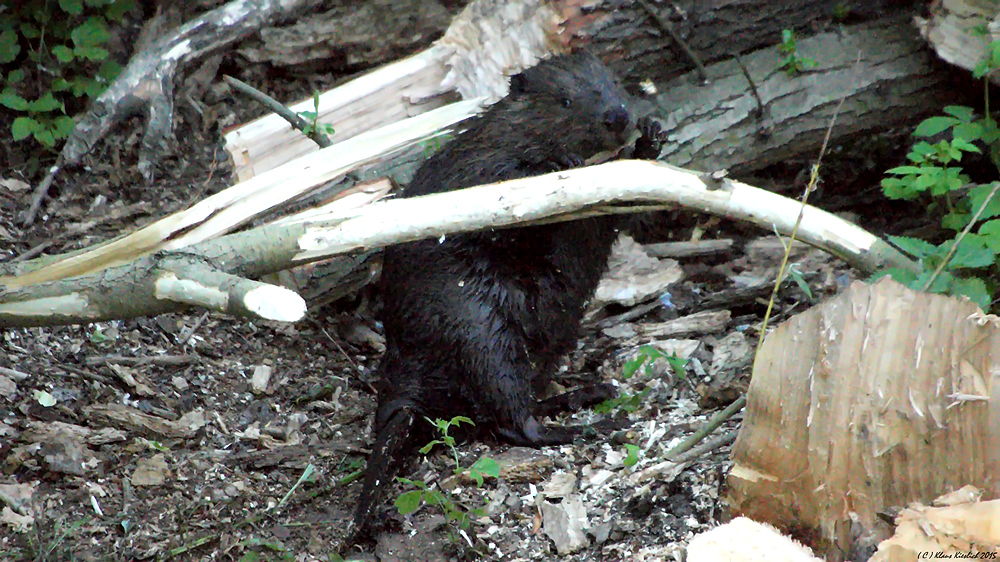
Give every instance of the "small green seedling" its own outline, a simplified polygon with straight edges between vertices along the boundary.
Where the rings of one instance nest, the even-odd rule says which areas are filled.
[[[794,32],[790,29],[784,29],[781,34],[781,42],[779,45],[779,51],[784,57],[778,67],[783,70],[790,76],[794,76],[807,70],[812,69],[818,66],[817,60],[808,57],[804,57],[797,53],[797,44]]]

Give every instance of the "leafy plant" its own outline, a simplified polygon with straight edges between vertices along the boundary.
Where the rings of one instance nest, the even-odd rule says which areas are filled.
[[[71,555],[69,547],[66,543],[67,539],[79,538],[78,530],[83,526],[91,522],[92,518],[87,517],[66,524],[64,520],[56,520],[51,538],[44,538],[38,522],[27,532],[27,551],[24,560],[43,561],[68,560]]]
[[[781,35],[781,42],[778,46],[779,52],[785,56],[778,67],[783,70],[790,76],[794,76],[809,69],[815,68],[818,64],[816,60],[809,57],[804,57],[798,54],[797,49],[797,44],[794,32],[790,29],[783,29]]]
[[[939,245],[908,237],[889,237],[892,242],[919,261],[922,271],[915,272],[894,268],[879,272],[874,279],[887,275],[912,288],[931,292],[966,296],[984,309],[988,309],[995,293],[1000,250],[1000,182],[974,184],[961,165],[964,155],[987,151],[994,166],[1000,167],[1000,129],[989,111],[989,99],[987,94],[985,115],[978,118],[972,108],[961,106],[944,107],[944,115],[931,117],[920,123],[913,133],[915,137],[925,139],[915,143],[907,157],[911,164],[890,169],[882,182],[883,193],[891,199],[926,200],[929,210],[941,214],[942,227],[956,232],[955,236]],[[984,58],[973,72],[978,79],[1000,67],[1000,41],[992,41]],[[950,133],[951,139],[932,141]]]
[[[657,359],[665,359],[678,377],[683,377],[688,360],[676,357],[676,354],[667,355],[652,345],[643,345],[638,350],[636,357],[625,363],[623,367],[623,375],[626,379],[631,378],[641,366],[644,370],[644,374],[649,376],[649,368]]]
[[[647,388],[636,394],[622,394],[615,398],[607,400],[594,406],[594,412],[600,414],[608,414],[618,409],[622,409],[626,412],[631,413],[637,411],[652,390]]]
[[[630,379],[642,367],[644,375],[649,376],[651,365],[658,359],[665,359],[678,378],[683,378],[686,374],[687,359],[679,358],[674,354],[668,355],[651,345],[643,345],[638,350],[636,356],[623,365],[623,378]],[[646,389],[636,394],[622,394],[615,398],[602,402],[594,407],[595,412],[601,414],[608,414],[620,408],[629,413],[637,411],[650,392],[650,389]]]
[[[470,522],[469,513],[454,502],[449,493],[434,489],[423,481],[403,478],[397,478],[400,482],[417,488],[401,494],[394,503],[400,514],[407,515],[416,511],[423,503],[439,507],[449,522],[457,523],[461,528],[468,527]],[[441,438],[433,440],[421,448],[420,452],[425,455],[438,445],[444,445],[450,450],[454,463],[453,471],[456,476],[466,470],[459,462],[455,438],[449,434],[450,429],[464,423],[474,425],[471,419],[463,416],[457,416],[449,420],[432,420],[425,418],[441,434]],[[481,487],[486,476],[499,477],[499,465],[493,458],[483,457],[468,468],[469,475],[476,483],[477,487]],[[478,514],[482,510],[472,509],[472,514]]]
[[[310,122],[303,128],[302,133],[307,136],[311,135],[315,130],[330,138],[334,133],[335,129],[331,123],[318,123],[319,109],[319,91],[313,93],[314,110],[299,112],[298,115]]]
[[[835,21],[842,22],[848,18],[851,14],[849,5],[843,2],[839,2],[834,6],[833,13],[833,18]]]
[[[14,8],[0,13],[0,104],[17,113],[10,131],[15,142],[32,139],[50,150],[72,130],[74,123],[70,116],[75,108],[80,108],[102,92],[122,68],[110,58],[105,45],[110,38],[108,23],[117,22],[135,5],[135,0],[28,0],[14,4]]]

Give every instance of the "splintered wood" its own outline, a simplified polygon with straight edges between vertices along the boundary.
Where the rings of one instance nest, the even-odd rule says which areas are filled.
[[[746,418],[733,451],[734,467],[729,478],[729,501],[734,512],[809,536],[811,545],[826,550],[830,560],[843,557],[860,543],[876,544],[892,532],[876,513],[904,507],[914,501],[929,502],[941,494],[972,484],[984,490],[984,500],[1000,497],[1000,330],[997,317],[985,316],[973,303],[943,296],[917,293],[887,279],[872,286],[857,282],[837,298],[780,324],[765,340],[758,353],[748,394]]]
[[[934,500],[933,507],[915,503],[900,512],[896,519],[896,531],[892,538],[882,542],[870,562],[894,562],[906,560],[918,560],[921,553],[934,552],[936,558],[951,559],[959,558],[996,559],[989,555],[969,556],[970,553],[997,553],[1000,547],[1000,500],[980,501],[982,491],[972,486],[967,486]]]

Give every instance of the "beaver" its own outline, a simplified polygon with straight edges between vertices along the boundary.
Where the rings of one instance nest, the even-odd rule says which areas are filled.
[[[409,451],[433,438],[423,417],[448,419],[461,414],[474,420],[477,432],[489,432],[509,444],[535,447],[568,443],[581,432],[582,426],[543,426],[536,417],[535,393],[546,384],[562,356],[574,347],[585,306],[604,272],[618,226],[616,217],[604,216],[568,222],[466,233],[386,247],[378,289],[382,297],[386,351],[381,361],[377,411],[372,433],[376,435],[355,517],[355,533],[367,534],[384,483],[392,480]],[[467,123],[467,128],[421,165],[403,197],[421,196],[576,167],[595,154],[621,148],[638,123],[629,107],[629,98],[606,67],[591,53],[579,52],[549,58],[511,78],[509,94]],[[643,120],[642,156],[647,157],[658,151],[658,128]],[[611,385],[599,385],[583,395],[582,407],[614,396]]]

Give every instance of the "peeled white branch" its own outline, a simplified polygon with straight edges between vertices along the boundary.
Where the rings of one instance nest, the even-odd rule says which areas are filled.
[[[911,268],[913,263],[872,234],[836,216],[811,206],[802,207],[799,202],[740,182],[705,180],[701,175],[657,162],[626,160],[442,194],[404,200],[387,201],[352,212],[348,220],[331,228],[328,224],[311,226],[301,242],[302,250],[295,260],[310,261],[331,255],[407,241],[441,236],[453,232],[547,220],[568,220],[591,215],[636,212],[627,203],[680,206],[722,216],[751,222],[771,231],[790,233],[801,208],[804,214],[797,238],[840,257],[858,269],[869,272],[884,266]],[[331,223],[347,216],[313,217]]]
[[[269,320],[288,321],[298,321],[306,314],[306,302],[296,293],[286,288],[247,279],[213,270],[200,264],[167,269],[155,281],[154,297],[159,300],[185,305],[192,305],[233,315],[258,317]],[[182,272],[186,277],[178,277],[178,271]]]
[[[179,279],[199,279],[207,286],[223,284],[201,276],[207,271],[250,278],[340,254],[460,232],[535,222],[569,220],[600,214],[635,212],[634,202],[645,204],[640,209],[682,206],[727,217],[753,222],[769,230],[789,234],[801,209],[803,216],[798,238],[832,253],[867,273],[883,266],[915,268],[908,259],[873,235],[833,215],[740,182],[705,180],[700,175],[659,163],[644,161],[619,161],[601,165],[417,198],[383,201],[345,213],[313,216],[306,220],[262,227],[185,247],[183,253],[159,252],[131,263],[82,277],[26,286],[0,286],[0,327],[62,324],[152,315],[179,309],[180,303],[156,297],[156,282],[170,271]],[[246,305],[250,289],[228,292],[235,297],[223,306],[205,294],[185,301],[232,313],[263,316],[264,304]],[[279,297],[268,305],[277,308],[286,306],[282,293],[270,293]],[[202,270],[197,276],[184,269],[193,259]]]

